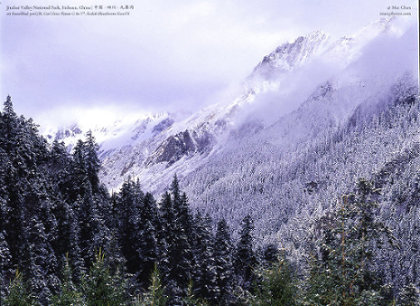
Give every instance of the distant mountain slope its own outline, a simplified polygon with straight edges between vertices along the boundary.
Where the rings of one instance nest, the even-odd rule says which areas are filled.
[[[272,143],[278,144],[280,139],[284,147],[286,139],[292,145],[305,140],[310,132],[313,137],[322,130],[336,127],[342,123],[356,107],[372,97],[377,100],[380,93],[386,91],[407,69],[410,61],[406,60],[391,73],[386,69],[380,68],[381,63],[376,63],[374,57],[388,56],[386,46],[380,51],[380,43],[395,45],[411,43],[405,42],[401,31],[407,31],[394,20],[379,20],[351,36],[334,41],[327,34],[317,31],[298,38],[292,43],[287,43],[279,47],[261,61],[244,83],[243,92],[233,101],[222,101],[189,116],[182,116],[178,114],[160,114],[129,121],[122,120],[109,127],[97,127],[92,129],[101,146],[101,156],[103,163],[102,179],[110,188],[117,188],[128,176],[140,178],[146,188],[158,192],[164,190],[175,171],[184,177],[211,161],[213,156],[231,146],[236,147],[235,138],[247,137],[258,129],[265,129],[260,135],[273,135]],[[76,125],[68,129],[50,133],[50,139],[64,140],[70,147],[85,133]],[[372,75],[369,61],[373,62],[371,66],[377,70],[377,75]]]

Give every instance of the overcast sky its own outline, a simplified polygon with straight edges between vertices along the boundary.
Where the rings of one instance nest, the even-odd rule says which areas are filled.
[[[65,117],[77,116],[81,109],[109,110],[113,112],[194,110],[206,104],[216,102],[222,91],[246,77],[264,56],[280,44],[315,30],[322,30],[334,36],[351,34],[363,26],[380,18],[379,13],[385,11],[389,4],[405,5],[417,7],[417,0],[400,1],[376,0],[349,1],[345,0],[213,0],[209,1],[195,0],[152,0],[148,1],[134,0],[93,1],[87,0],[33,0],[29,1],[3,0],[1,6],[1,93],[3,101],[8,93],[12,95],[17,112],[44,120],[61,120]],[[134,4],[135,8],[130,17],[16,17],[5,16],[6,5],[43,4],[78,5],[90,3],[99,4]]]

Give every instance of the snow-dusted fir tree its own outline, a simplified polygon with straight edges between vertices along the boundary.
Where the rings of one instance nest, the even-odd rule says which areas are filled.
[[[234,264],[237,281],[238,285],[242,287],[243,289],[248,290],[250,289],[254,280],[255,280],[254,269],[257,263],[256,257],[253,248],[253,239],[254,241],[253,232],[254,228],[252,216],[248,215],[242,220],[242,224],[240,232],[240,237],[238,241],[235,249],[234,258]]]
[[[217,296],[217,300],[225,304],[230,304],[233,300],[233,292],[235,284],[234,281],[233,252],[233,244],[231,239],[230,230],[225,220],[223,219],[217,223],[217,228],[215,237],[214,248],[214,257],[216,269],[216,281],[218,289]]]

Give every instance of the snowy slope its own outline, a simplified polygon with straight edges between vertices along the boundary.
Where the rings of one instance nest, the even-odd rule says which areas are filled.
[[[338,126],[346,120],[357,106],[368,100],[380,100],[383,92],[409,69],[409,64],[383,69],[383,62],[372,63],[376,74],[366,67],[372,59],[372,53],[381,52],[374,47],[379,43],[397,44],[408,28],[393,20],[384,19],[367,26],[353,35],[335,40],[325,33],[317,31],[280,46],[261,61],[243,84],[243,92],[233,101],[221,101],[189,116],[182,116],[175,114],[142,115],[139,119],[132,115],[130,120],[120,120],[109,126],[95,126],[92,130],[100,145],[100,155],[103,162],[102,180],[111,188],[118,188],[126,177],[139,177],[145,189],[157,192],[164,190],[175,171],[183,178],[208,163],[215,155],[222,154],[226,149],[237,145],[235,140],[250,136],[263,129],[264,133],[258,133],[277,146],[292,148],[294,144],[315,136],[324,130]],[[49,131],[50,139],[62,140],[71,148],[85,133],[75,124],[69,128],[58,131]],[[387,60],[393,55],[386,54]]]

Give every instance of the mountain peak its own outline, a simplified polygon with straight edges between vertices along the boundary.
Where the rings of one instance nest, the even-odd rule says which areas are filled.
[[[321,50],[324,43],[328,41],[329,35],[321,31],[313,31],[306,35],[298,37],[293,43],[286,43],[281,45],[268,55],[264,57],[260,64],[255,68],[253,74],[257,73],[261,73],[265,75],[274,71],[289,71],[304,64],[306,61]]]

